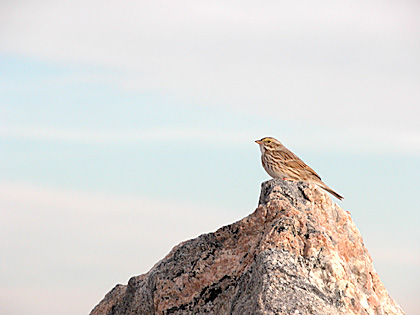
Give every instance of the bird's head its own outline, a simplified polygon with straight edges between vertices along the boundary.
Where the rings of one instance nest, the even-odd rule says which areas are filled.
[[[265,151],[274,150],[282,146],[281,142],[274,138],[270,137],[265,137],[260,140],[258,140],[254,141],[258,144],[259,144],[261,152],[264,153]]]

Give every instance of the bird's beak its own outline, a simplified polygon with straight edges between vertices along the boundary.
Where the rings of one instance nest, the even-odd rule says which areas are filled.
[[[254,141],[258,144],[262,144],[262,141],[260,140],[256,140]]]

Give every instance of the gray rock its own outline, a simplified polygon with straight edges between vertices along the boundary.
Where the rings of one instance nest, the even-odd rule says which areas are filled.
[[[388,294],[373,267],[372,260],[350,215],[332,202],[329,196],[314,185],[274,179],[263,183],[258,208],[250,215],[239,221],[221,228],[216,231],[179,244],[146,274],[132,277],[126,285],[116,285],[92,311],[90,315],[107,314],[252,314],[379,314],[405,314]]]

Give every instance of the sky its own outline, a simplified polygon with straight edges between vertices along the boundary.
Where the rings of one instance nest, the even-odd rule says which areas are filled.
[[[275,136],[319,173],[325,182],[346,198],[339,205],[351,214],[373,259],[375,268],[390,294],[408,314],[419,314],[420,271],[420,213],[418,204],[420,168],[420,38],[419,2],[414,1],[343,1],[339,2],[231,1],[73,1],[23,0],[0,2],[0,255],[0,314],[87,314],[116,283],[126,284],[129,278],[146,272],[178,243],[236,221],[253,212],[257,205],[261,183],[269,178],[260,165],[260,152],[254,140],[267,136]]]

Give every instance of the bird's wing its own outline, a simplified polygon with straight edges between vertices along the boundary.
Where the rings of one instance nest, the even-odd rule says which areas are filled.
[[[321,177],[311,168],[299,158],[299,157],[289,150],[277,150],[274,155],[278,155],[280,159],[279,159],[283,164],[292,169],[299,169],[305,171],[309,177],[314,177],[317,179],[321,180]]]

